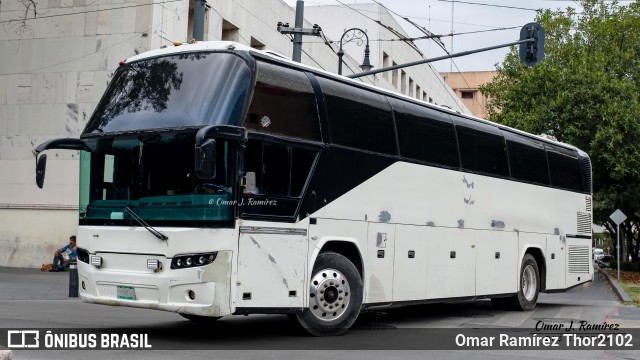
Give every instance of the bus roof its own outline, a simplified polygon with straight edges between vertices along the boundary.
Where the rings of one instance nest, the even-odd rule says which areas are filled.
[[[267,50],[258,50],[248,46],[236,42],[226,41],[202,41],[191,43],[177,43],[173,46],[166,46],[166,47],[142,53],[126,59],[123,63],[128,63],[149,58],[180,53],[193,52],[222,50],[241,51],[249,52],[261,58],[267,58],[272,61],[294,68],[300,68],[336,80],[347,83],[398,98],[454,115],[460,116],[520,135],[533,138],[544,143],[549,143],[577,151],[582,157],[589,157],[586,153],[575,146],[558,141],[544,136],[529,133],[468,114],[463,114],[443,106],[428,103],[370,84],[343,76],[321,69],[315,68],[305,64],[295,62],[283,55],[273,51]]]

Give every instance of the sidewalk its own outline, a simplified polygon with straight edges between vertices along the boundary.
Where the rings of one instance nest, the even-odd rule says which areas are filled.
[[[608,314],[607,318],[612,320],[619,324],[623,328],[640,328],[640,308],[634,305],[626,305],[622,303],[618,307],[616,313]],[[622,286],[620,286],[615,278],[610,275],[605,271],[601,269],[596,269],[596,275],[600,276],[609,283],[613,291],[620,301],[626,302],[631,301],[630,297],[625,291]]]
[[[69,298],[69,272],[43,272],[36,268],[20,268],[0,267],[0,300],[69,300],[78,298]]]

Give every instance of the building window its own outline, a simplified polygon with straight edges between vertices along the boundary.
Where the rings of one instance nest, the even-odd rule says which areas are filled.
[[[250,38],[251,42],[250,46],[255,49],[259,50],[263,50],[265,49],[265,45],[261,42],[253,37]]]
[[[464,99],[473,99],[475,91],[461,91],[461,98]]]
[[[401,93],[403,94],[407,94],[407,79],[406,72],[405,72],[401,70]]]
[[[399,70],[392,70],[392,84],[395,89],[399,88],[398,83],[398,74]],[[394,62],[392,62],[393,66],[394,66],[398,65]]]
[[[226,20],[223,19],[222,27],[221,40],[224,41],[230,41],[239,42],[240,40],[239,28]]]
[[[388,55],[384,52],[383,53],[383,59],[382,61],[383,67],[388,67],[390,62],[390,59]],[[383,73],[384,80],[385,79],[388,83],[389,79],[389,72],[387,71]]]
[[[423,98],[422,99],[422,94],[421,87],[418,85],[416,85],[416,90],[415,94],[417,99],[422,100]]]
[[[411,97],[414,97],[414,82],[412,78],[409,78],[409,86],[407,95]]]

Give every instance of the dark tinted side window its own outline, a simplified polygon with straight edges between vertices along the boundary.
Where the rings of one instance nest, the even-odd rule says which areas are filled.
[[[455,120],[461,157],[462,167],[467,170],[475,172],[504,177],[509,175],[504,139],[499,130],[489,125],[456,117]]]
[[[256,186],[258,190],[257,194],[261,195],[295,197],[300,197],[304,186],[305,185],[317,152],[312,150],[304,149],[278,143],[274,143],[260,140],[250,139],[247,144],[245,151],[245,172],[252,172],[256,174]]]
[[[507,141],[510,168],[512,179],[549,186],[549,174],[546,155],[544,148],[541,142],[535,140],[512,134],[506,132],[505,136]]]
[[[385,97],[379,94],[335,81],[318,77],[325,99],[332,143],[372,151],[388,154],[396,154],[396,147],[395,134],[391,110]]]
[[[257,81],[246,121],[246,128],[256,131],[279,134],[313,140],[320,141],[320,127],[315,96],[307,76],[302,72],[258,61]]]
[[[572,154],[569,150],[553,148],[549,147],[547,153],[549,165],[551,181],[551,185],[563,189],[582,192],[584,192],[582,174],[582,170],[578,159],[577,154]]]
[[[448,115],[429,108],[395,99],[390,99],[395,116],[400,150],[400,155],[407,158],[450,167],[459,167],[459,159],[454,127],[452,122]]]
[[[247,144],[244,155],[245,159],[244,167],[247,184],[243,189],[243,200],[241,204],[241,213],[244,218],[272,218],[287,221],[292,221],[303,195],[303,191],[317,155],[317,151],[285,144],[255,139],[250,139]],[[255,185],[248,186],[248,177],[255,177]]]

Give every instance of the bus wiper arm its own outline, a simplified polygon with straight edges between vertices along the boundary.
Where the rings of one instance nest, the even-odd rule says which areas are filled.
[[[159,231],[155,229],[148,224],[139,216],[131,209],[129,205],[127,205],[124,209],[124,210],[130,217],[136,221],[160,240],[168,240],[168,237]]]

